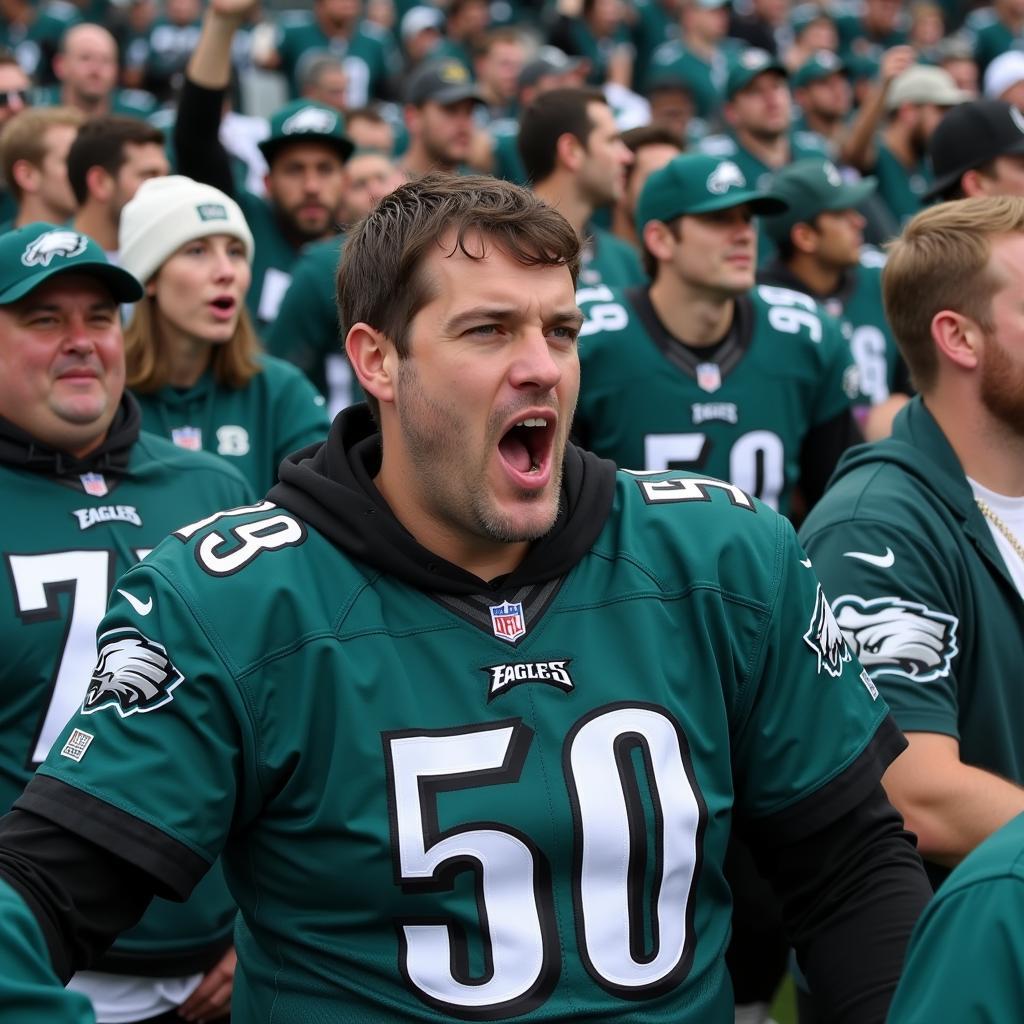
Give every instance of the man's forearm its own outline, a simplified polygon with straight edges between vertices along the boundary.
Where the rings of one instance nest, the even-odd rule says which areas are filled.
[[[234,35],[244,17],[231,17],[209,9],[204,16],[201,35],[187,67],[187,77],[197,84],[210,89],[222,89],[227,87],[230,81],[231,65],[231,48]]]

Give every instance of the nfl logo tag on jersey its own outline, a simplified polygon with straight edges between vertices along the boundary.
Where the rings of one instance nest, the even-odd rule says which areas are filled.
[[[202,433],[200,428],[189,426],[180,427],[172,429],[171,436],[173,443],[179,447],[194,451],[198,451],[202,450]]]
[[[526,630],[522,607],[521,603],[510,603],[490,607],[493,633],[496,637],[513,643],[525,634]]]
[[[79,476],[85,493],[97,497],[102,497],[108,494],[108,487],[103,476],[97,473],[87,473]]]
[[[698,386],[703,390],[710,393],[717,391],[721,386],[721,373],[718,364],[705,362],[697,365],[696,370],[696,375]]]

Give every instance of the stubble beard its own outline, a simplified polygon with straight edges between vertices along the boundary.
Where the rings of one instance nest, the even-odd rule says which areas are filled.
[[[986,332],[985,355],[981,366],[980,387],[980,398],[984,407],[991,416],[1015,435],[1018,440],[1024,440],[1024,367],[1015,363],[993,333]]]

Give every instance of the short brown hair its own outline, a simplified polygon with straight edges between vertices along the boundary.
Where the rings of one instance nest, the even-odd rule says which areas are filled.
[[[47,151],[46,133],[53,126],[67,126],[77,128],[83,123],[84,117],[79,111],[69,107],[57,106],[46,108],[32,108],[21,111],[6,124],[0,134],[0,174],[16,201],[20,202],[24,195],[15,178],[13,171],[14,165],[20,161],[25,161],[37,168],[41,167]]]
[[[487,176],[461,176],[431,174],[404,185],[381,199],[375,207],[348,235],[337,277],[339,320],[343,339],[352,325],[363,321],[391,339],[401,359],[409,354],[408,332],[412,319],[432,299],[432,283],[422,270],[427,257],[447,237],[453,239],[449,255],[459,250],[473,260],[485,256],[466,243],[477,232],[526,266],[567,266],[575,286],[580,262],[580,239],[563,216],[525,188]],[[379,408],[371,395],[367,398],[375,417]]]
[[[126,367],[126,386],[141,394],[153,393],[170,383],[170,358],[166,343],[161,333],[156,310],[156,298],[147,294],[135,305],[132,317],[124,331]],[[226,343],[212,345],[211,367],[214,379],[218,385],[235,390],[244,388],[261,370],[258,360],[260,344],[246,308],[242,307],[234,334]]]
[[[930,328],[935,315],[944,310],[952,310],[972,319],[986,332],[992,331],[991,301],[1003,282],[990,263],[992,243],[994,238],[1024,231],[1024,198],[1004,196],[970,198],[939,204],[917,214],[890,245],[882,279],[885,312],[917,389],[924,394],[934,386],[939,365]]]
[[[89,197],[87,179],[88,171],[95,166],[101,166],[112,178],[116,176],[129,157],[124,147],[129,144],[137,146],[154,144],[164,147],[165,137],[161,130],[138,118],[119,115],[103,115],[88,120],[82,125],[68,155],[68,179],[78,204],[83,205]]]

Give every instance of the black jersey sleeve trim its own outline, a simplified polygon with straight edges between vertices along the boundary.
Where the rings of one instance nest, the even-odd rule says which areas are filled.
[[[799,485],[808,510],[821,498],[840,458],[848,449],[865,441],[851,409],[845,409],[834,417],[810,428],[801,444]]]
[[[191,849],[153,826],[91,795],[52,777],[36,774],[13,806],[44,818],[133,864],[152,877],[157,894],[173,900],[184,901],[211,865]]]
[[[907,742],[891,715],[887,715],[864,750],[843,772],[801,800],[775,813],[761,817],[744,819],[740,826],[743,833],[754,843],[764,846],[780,846],[797,841],[833,823],[861,803],[878,784],[887,767],[907,746]]]

